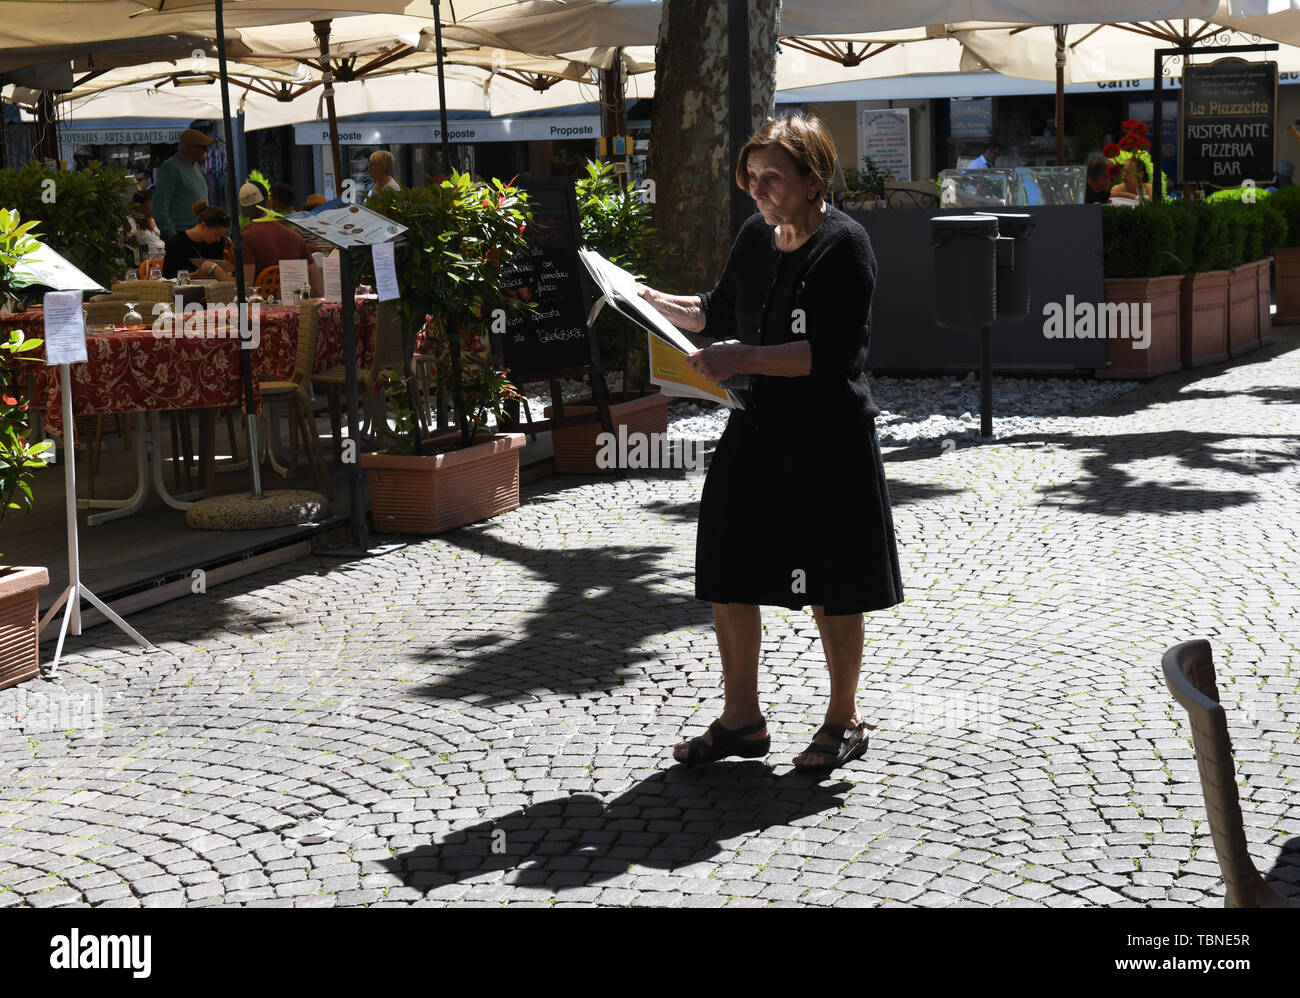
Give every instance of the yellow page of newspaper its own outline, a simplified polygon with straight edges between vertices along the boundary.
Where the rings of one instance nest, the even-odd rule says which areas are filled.
[[[726,391],[693,369],[687,362],[687,355],[655,335],[649,335],[651,381],[669,390],[664,394],[669,394],[675,385],[691,390],[690,396],[714,400],[730,406],[732,403]]]

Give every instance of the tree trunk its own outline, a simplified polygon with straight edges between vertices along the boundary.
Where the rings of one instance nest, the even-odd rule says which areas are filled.
[[[673,249],[663,268],[662,290],[683,294],[712,287],[720,274],[730,247],[729,188],[734,182],[735,164],[730,161],[728,146],[728,61],[727,0],[665,0],[656,53],[655,95],[647,173],[653,182],[655,223],[660,237]],[[774,113],[776,46],[780,17],[780,0],[749,0],[751,49],[752,129]]]

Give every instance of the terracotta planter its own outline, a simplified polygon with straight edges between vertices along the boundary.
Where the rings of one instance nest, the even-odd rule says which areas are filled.
[[[519,506],[519,450],[524,446],[525,434],[512,433],[491,435],[467,448],[420,456],[380,452],[363,454],[360,461],[369,481],[372,515],[377,528],[394,525],[401,533],[435,534],[512,510]]]
[[[1273,342],[1272,329],[1271,299],[1270,282],[1272,258],[1268,257],[1255,261],[1256,270],[1260,341],[1262,346]]]
[[[612,470],[598,467],[596,459],[598,449],[597,436],[605,430],[598,421],[577,426],[560,428],[552,431],[555,472],[561,474],[607,474]],[[627,426],[627,434],[666,434],[669,397],[657,392],[651,395],[613,402],[610,408],[615,435],[621,425]],[[575,415],[597,412],[594,404],[565,405],[565,413]],[[552,407],[546,407],[544,415],[548,418],[552,415]]]
[[[1274,250],[1274,269],[1276,280],[1277,311],[1275,322],[1280,325],[1300,324],[1300,247],[1279,247]]]
[[[49,583],[48,571],[43,567],[0,567],[0,690],[39,675],[38,599],[39,588]]]
[[[1111,278],[1104,280],[1106,302],[1122,302],[1139,305],[1151,303],[1151,338],[1147,349],[1135,349],[1132,339],[1107,339],[1107,367],[1096,372],[1096,376],[1107,378],[1147,379],[1181,369],[1180,334],[1181,286],[1185,275],[1172,275],[1156,278]]]
[[[1222,362],[1228,358],[1227,320],[1228,270],[1199,273],[1190,273],[1183,276],[1180,299],[1181,311],[1181,360],[1183,368],[1191,368]]]
[[[1230,272],[1228,292],[1228,345],[1230,356],[1235,357],[1260,347],[1257,267],[1253,263],[1240,266]]]

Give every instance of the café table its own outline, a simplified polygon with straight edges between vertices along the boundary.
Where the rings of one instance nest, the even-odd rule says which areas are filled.
[[[79,416],[137,414],[141,445],[137,449],[137,487],[127,500],[79,500],[78,507],[108,510],[88,517],[90,526],[129,515],[143,508],[152,469],[152,481],[162,500],[175,509],[186,509],[198,493],[174,497],[164,485],[158,415],[163,411],[203,409],[200,450],[204,459],[205,482],[212,483],[211,455],[213,451],[211,414],[221,407],[241,407],[244,402],[238,339],[161,337],[149,327],[100,331],[91,328],[86,338],[87,362],[70,365],[73,411]],[[44,409],[45,428],[55,436],[63,437],[62,387],[56,369],[45,366],[43,347],[22,358],[22,363],[36,374],[35,402]],[[31,335],[41,335],[39,316],[25,315],[7,317],[2,323]]]

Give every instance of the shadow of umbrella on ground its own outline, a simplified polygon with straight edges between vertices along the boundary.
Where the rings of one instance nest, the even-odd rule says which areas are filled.
[[[1272,867],[1263,875],[1265,882],[1279,893],[1288,897],[1300,897],[1300,836],[1295,836],[1286,841],[1281,847]]]
[[[441,839],[397,855],[382,863],[408,885],[424,891],[499,870],[514,870],[510,883],[571,887],[587,886],[626,873],[631,864],[670,871],[713,859],[725,850],[723,841],[775,826],[790,825],[801,818],[842,807],[848,781],[824,786],[811,774],[789,773],[778,775],[761,762],[723,762],[700,768],[675,767],[655,774],[606,803],[595,795],[583,793],[543,802],[453,832]]]

